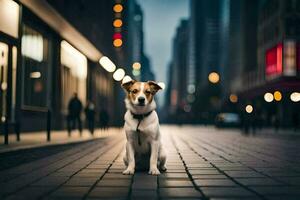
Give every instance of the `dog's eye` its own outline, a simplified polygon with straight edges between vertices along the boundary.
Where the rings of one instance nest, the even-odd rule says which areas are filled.
[[[139,90],[136,89],[132,90],[132,93],[136,94],[138,91]]]
[[[151,91],[150,90],[146,90],[146,94],[151,94]]]

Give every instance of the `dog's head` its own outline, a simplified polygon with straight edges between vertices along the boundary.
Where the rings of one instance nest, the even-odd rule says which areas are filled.
[[[152,102],[155,94],[161,89],[162,89],[156,82],[152,81],[143,82],[139,82],[134,80],[131,80],[127,82],[122,84],[122,86],[127,93],[127,97],[131,104],[135,106],[138,106],[143,107],[141,106],[146,106]]]

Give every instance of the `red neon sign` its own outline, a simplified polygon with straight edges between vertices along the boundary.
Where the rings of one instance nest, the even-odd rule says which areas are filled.
[[[271,76],[278,75],[282,74],[283,69],[282,66],[282,62],[283,46],[281,43],[276,46],[266,51],[266,66],[265,70],[266,74],[267,77]]]

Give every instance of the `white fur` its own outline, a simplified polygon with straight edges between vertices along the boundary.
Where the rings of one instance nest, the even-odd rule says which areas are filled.
[[[135,156],[138,155],[150,153],[150,159],[149,174],[156,175],[160,174],[158,167],[162,170],[166,170],[165,165],[166,159],[166,155],[161,142],[161,138],[159,124],[158,116],[155,110],[156,106],[154,99],[148,105],[148,101],[145,106],[139,106],[132,104],[126,97],[125,102],[127,110],[124,117],[125,121],[124,127],[126,134],[127,139],[126,148],[126,152],[124,158],[124,162],[127,167],[127,169],[123,171],[123,174],[133,174],[135,170]],[[141,121],[139,128],[140,132],[137,132],[136,129],[138,124],[138,120],[133,118],[131,112],[137,114],[145,114],[151,111],[153,112]],[[138,144],[138,135],[140,133],[141,145]],[[140,85],[144,88],[144,83]],[[142,92],[137,95],[142,95]]]

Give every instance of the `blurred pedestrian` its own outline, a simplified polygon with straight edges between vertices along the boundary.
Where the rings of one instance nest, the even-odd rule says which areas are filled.
[[[294,112],[292,118],[293,124],[294,132],[296,132],[299,126],[299,114],[296,112]]]
[[[108,113],[105,109],[101,109],[99,113],[99,122],[100,128],[105,130],[108,129],[109,118],[109,114]]]
[[[85,109],[85,114],[88,127],[89,130],[92,135],[94,133],[94,129],[95,113],[95,106],[92,102],[88,101],[86,106]]]
[[[76,122],[81,136],[82,132],[82,127],[80,115],[81,115],[82,108],[82,104],[77,95],[77,93],[74,93],[72,98],[70,100],[68,106],[68,113],[67,122],[68,132],[70,136],[72,130],[76,128]]]

